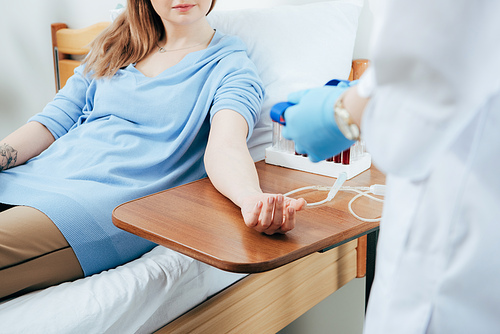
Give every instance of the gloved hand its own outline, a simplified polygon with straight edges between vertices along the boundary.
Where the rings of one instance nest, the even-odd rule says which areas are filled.
[[[284,138],[294,141],[296,152],[300,154],[307,154],[311,161],[316,162],[332,157],[347,149],[355,142],[347,139],[340,131],[335,120],[333,107],[340,95],[352,85],[342,82],[335,86],[325,86],[306,90],[293,93],[288,96],[289,102],[296,104],[286,109],[284,116],[286,123],[282,130],[282,134]]]

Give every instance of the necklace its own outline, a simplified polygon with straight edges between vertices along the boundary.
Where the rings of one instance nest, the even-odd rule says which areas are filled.
[[[177,51],[184,50],[196,47],[197,46],[201,45],[207,42],[206,40],[197,44],[187,47],[175,49],[170,49],[168,50],[163,47],[158,46],[158,53],[162,53],[171,52]]]

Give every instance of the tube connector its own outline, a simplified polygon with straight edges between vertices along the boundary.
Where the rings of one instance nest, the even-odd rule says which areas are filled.
[[[375,195],[385,196],[385,192],[386,186],[384,185],[379,184],[375,184],[370,186],[370,192]]]
[[[337,179],[327,196],[327,201],[331,201],[335,196],[342,186],[346,180],[347,178],[347,174],[344,172],[343,172],[339,174]]]

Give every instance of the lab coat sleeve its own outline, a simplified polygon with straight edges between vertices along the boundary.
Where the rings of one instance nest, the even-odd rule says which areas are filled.
[[[375,163],[382,171],[416,180],[426,178],[435,160],[460,134],[490,96],[499,89],[500,64],[499,60],[500,35],[496,29],[487,25],[496,21],[491,17],[500,13],[500,2],[457,0],[388,0],[376,24],[371,56],[373,77],[376,82],[362,122],[362,133]],[[483,64],[492,64],[487,69]]]

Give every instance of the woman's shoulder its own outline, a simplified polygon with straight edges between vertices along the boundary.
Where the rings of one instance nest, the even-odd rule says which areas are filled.
[[[202,58],[214,60],[216,59],[219,65],[226,64],[233,64],[233,66],[246,66],[250,63],[252,63],[248,54],[248,50],[246,45],[240,37],[223,33],[218,31],[217,30],[210,46]]]
[[[226,50],[235,52],[242,51],[246,52],[247,48],[246,44],[242,41],[240,37],[233,35],[229,35],[216,30],[211,45],[215,47],[216,49],[221,50]]]

